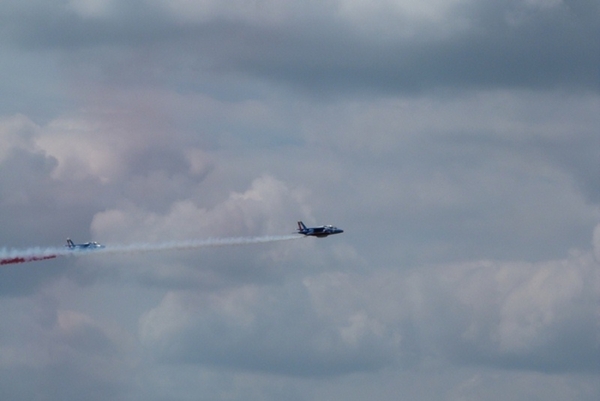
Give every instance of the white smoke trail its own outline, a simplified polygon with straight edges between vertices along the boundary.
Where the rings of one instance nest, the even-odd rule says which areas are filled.
[[[109,246],[99,249],[70,249],[66,247],[58,248],[41,248],[37,247],[21,250],[14,250],[0,249],[0,265],[29,262],[50,259],[62,256],[76,256],[125,253],[157,252],[161,251],[195,249],[206,247],[213,247],[254,244],[285,241],[302,238],[304,236],[292,235],[281,235],[277,236],[247,237],[214,238],[195,240],[172,241],[160,243],[141,243],[126,245]]]
[[[224,246],[243,245],[264,243],[284,241],[302,238],[302,236],[294,235],[287,235],[283,236],[244,237],[214,238],[196,240],[172,241],[160,243],[142,243],[118,246],[112,246],[97,250],[91,253],[133,253],[178,250],[194,249],[206,247],[215,247]],[[82,251],[78,253],[85,253],[88,251]]]

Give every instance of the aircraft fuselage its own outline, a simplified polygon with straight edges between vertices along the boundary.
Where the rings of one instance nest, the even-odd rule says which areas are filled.
[[[73,250],[88,250],[101,249],[106,247],[96,242],[89,242],[78,244],[73,243],[72,239],[67,238],[67,245],[65,245],[68,249]]]
[[[344,232],[343,230],[331,225],[327,225],[315,227],[306,227],[302,221],[298,221],[298,227],[297,232],[306,236],[313,236],[319,238],[324,238],[330,235],[338,234]]]

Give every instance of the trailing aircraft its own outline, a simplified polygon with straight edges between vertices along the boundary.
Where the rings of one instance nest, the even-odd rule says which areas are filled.
[[[302,221],[298,221],[298,226],[297,233],[302,234],[306,236],[314,236],[319,238],[323,238],[329,235],[343,233],[343,230],[331,225],[327,225],[315,227],[306,227]]]
[[[88,242],[79,244],[75,244],[70,238],[67,238],[67,245],[65,245],[68,249],[73,250],[86,250],[101,249],[106,247],[96,242]]]

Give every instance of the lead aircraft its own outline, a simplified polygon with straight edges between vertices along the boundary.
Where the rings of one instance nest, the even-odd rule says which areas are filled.
[[[315,227],[306,227],[302,221],[298,221],[298,226],[297,233],[302,234],[306,236],[314,236],[319,238],[323,238],[329,235],[343,233],[343,230],[331,225],[327,225]]]
[[[96,242],[88,242],[79,244],[75,244],[70,238],[67,238],[67,245],[65,245],[68,249],[73,250],[86,250],[101,249],[106,247]]]

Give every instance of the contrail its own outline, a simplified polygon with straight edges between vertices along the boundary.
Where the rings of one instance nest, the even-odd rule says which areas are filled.
[[[0,249],[0,265],[20,263],[45,260],[55,258],[61,256],[77,256],[107,254],[130,253],[154,252],[174,250],[187,250],[208,247],[212,247],[253,244],[265,243],[291,240],[305,237],[294,235],[280,235],[278,236],[244,237],[214,238],[194,240],[173,241],[158,243],[139,243],[127,245],[107,246],[106,248],[89,250],[74,250],[66,248],[32,248],[21,250],[14,250]]]

